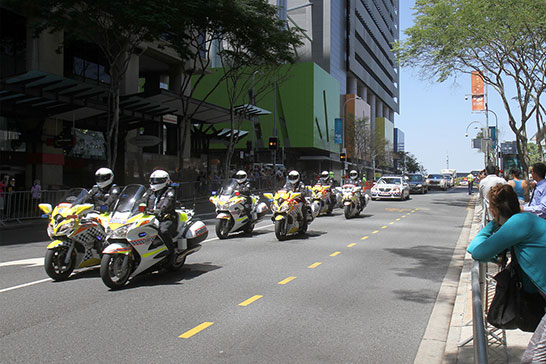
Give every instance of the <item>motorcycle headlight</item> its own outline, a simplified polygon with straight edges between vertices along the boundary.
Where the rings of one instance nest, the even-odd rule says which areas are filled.
[[[284,212],[288,211],[289,207],[289,204],[285,203],[279,206],[279,210],[278,211],[282,213],[283,212]]]
[[[49,237],[53,239],[54,229],[52,224],[49,224],[47,228],[47,233]]]
[[[72,232],[75,222],[76,221],[72,220],[64,224],[58,229],[57,234],[58,235],[68,235]]]
[[[120,238],[125,238],[129,229],[134,225],[132,222],[131,224],[127,224],[120,227],[111,232],[111,238],[115,238],[113,239]]]

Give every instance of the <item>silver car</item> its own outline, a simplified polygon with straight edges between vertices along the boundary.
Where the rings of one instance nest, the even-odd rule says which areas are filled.
[[[404,177],[397,176],[381,177],[376,184],[371,188],[371,196],[372,200],[379,199],[397,199],[401,200],[409,199],[410,190],[409,186]]]

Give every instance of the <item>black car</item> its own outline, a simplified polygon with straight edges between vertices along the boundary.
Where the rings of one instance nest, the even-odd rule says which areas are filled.
[[[419,193],[424,194],[428,192],[428,185],[424,176],[420,174],[408,174],[407,176],[407,180],[406,180],[410,187],[410,193]]]

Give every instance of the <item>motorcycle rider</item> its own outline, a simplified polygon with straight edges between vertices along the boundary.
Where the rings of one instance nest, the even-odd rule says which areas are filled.
[[[169,255],[168,259],[171,264],[174,262],[175,254],[175,249],[173,237],[176,233],[177,227],[177,215],[175,210],[176,204],[176,192],[174,188],[170,186],[171,182],[169,174],[163,170],[156,170],[150,176],[149,182],[150,186],[143,196],[140,202],[146,204],[146,210],[148,214],[153,214],[159,219],[159,234],[168,249]]]
[[[92,187],[83,203],[93,203],[96,211],[101,211],[102,206],[106,206],[107,211],[111,211],[115,202],[119,196],[120,192],[120,188],[115,184],[113,184],[114,174],[112,170],[108,168],[100,168],[95,173],[95,178],[96,184]]]
[[[250,194],[251,194],[250,189],[250,185],[247,174],[244,170],[239,170],[235,175],[235,180],[238,184],[237,189],[240,195],[245,198],[243,205],[245,210],[245,214],[251,219],[251,208],[252,200]]]
[[[329,172],[325,170],[323,171],[322,171],[319,178],[317,182],[317,184],[324,185],[331,185],[331,181],[330,179]]]
[[[307,189],[305,185],[301,180],[300,174],[297,170],[293,170],[288,174],[285,185],[283,186],[283,190],[294,192],[298,192],[302,195],[296,200],[300,203],[302,203],[302,217],[305,221],[307,218],[307,213],[311,214],[311,212],[307,210],[310,209],[305,198],[307,194]]]
[[[358,171],[352,169],[349,173],[349,179],[347,182],[354,185],[358,187],[363,187],[362,186],[362,183],[359,177]],[[361,207],[365,205],[364,197],[362,193],[362,189],[360,188],[359,188],[359,192],[358,192],[361,204]]]

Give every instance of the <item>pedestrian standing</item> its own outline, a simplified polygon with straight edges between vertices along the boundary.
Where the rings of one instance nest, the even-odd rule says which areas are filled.
[[[15,184],[15,178],[11,178],[7,187],[7,193],[6,204],[7,202],[6,211],[6,216],[9,217],[13,217],[14,215],[15,203],[15,196],[14,194],[16,185]]]
[[[497,168],[493,165],[488,165],[485,170],[488,175],[480,181],[478,186],[479,192],[479,199],[482,210],[481,212],[482,220],[481,220],[484,225],[487,225],[492,219],[490,215],[488,194],[491,188],[499,184],[507,184],[505,179],[497,176]]]
[[[532,166],[531,173],[533,178],[536,182],[536,185],[532,193],[531,200],[528,205],[522,207],[522,211],[530,212],[542,218],[546,218],[546,165],[542,163],[536,163]]]
[[[471,195],[473,191],[473,189],[474,177],[472,173],[470,173],[467,175],[468,187],[468,194]]]
[[[42,190],[41,189],[40,180],[36,179],[31,189],[32,202],[31,209],[32,209],[31,213],[35,212],[33,211],[38,211],[37,207],[40,202],[41,198],[41,194]]]
[[[524,203],[526,198],[528,195],[528,186],[526,181],[521,179],[521,172],[519,168],[513,168],[510,170],[511,178],[507,183],[512,186],[518,197],[520,204]]]
[[[5,195],[4,192],[8,190],[7,189],[9,181],[9,177],[6,175],[2,181],[0,181],[0,218],[1,220],[4,216],[5,198],[4,199]],[[7,176],[7,180],[6,179]]]

